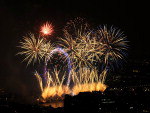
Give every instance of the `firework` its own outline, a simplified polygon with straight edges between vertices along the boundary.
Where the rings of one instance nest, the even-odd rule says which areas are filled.
[[[71,63],[68,53],[67,53],[61,48],[56,48],[52,50],[51,49],[51,53],[50,51],[48,58],[47,56],[46,65],[47,67],[47,64],[50,59],[54,53],[59,52],[63,54],[66,58],[66,60],[63,61],[66,61],[67,60],[68,65],[66,66],[68,66],[68,70],[69,74],[67,84],[68,86],[70,83],[71,73],[70,73],[72,66],[71,68]]]
[[[41,92],[43,92],[43,84],[41,76],[37,73],[39,72],[35,72],[35,74],[34,74],[37,79],[37,81],[38,81]]]
[[[54,31],[53,28],[52,24],[50,24],[47,22],[42,26],[41,27],[40,33],[41,32],[43,36],[47,36],[52,35],[53,31]]]
[[[39,75],[36,71],[35,75],[37,79],[42,93],[41,95],[44,100],[55,98],[63,98],[65,94],[76,95],[80,92],[86,92],[99,91],[103,92],[107,87],[104,83],[108,72],[116,66],[116,68],[125,57],[128,46],[127,42],[126,37],[123,32],[118,29],[114,27],[107,28],[107,26],[102,26],[97,30],[93,30],[89,29],[89,26],[85,20],[80,18],[75,18],[77,19],[69,21],[63,30],[64,32],[64,38],[60,38],[59,43],[58,42],[59,47],[54,47],[54,45],[47,41],[42,38],[37,38],[32,34],[24,38],[22,42],[20,42],[20,47],[24,50],[18,54],[25,54],[25,59],[23,60],[28,60],[28,64],[35,61],[44,59],[45,67],[43,75]],[[60,60],[66,63],[67,60],[67,68],[68,70],[60,74],[62,70],[58,70],[56,66],[54,69],[47,67],[49,62],[56,53],[60,55],[57,57],[66,57]],[[48,36],[52,34],[53,30],[53,25],[46,23],[41,28],[41,32],[44,36]],[[95,63],[102,65],[101,71],[98,67],[96,67]],[[54,61],[59,61],[55,57]],[[71,83],[72,87],[69,87]],[[44,81],[41,79],[44,78]]]
[[[46,84],[45,88],[42,84],[41,78],[39,74],[36,72],[35,75],[38,80],[42,93],[42,95],[41,95],[44,100],[46,100],[48,98],[54,97],[59,98],[66,94],[70,94],[70,88],[66,85],[62,84],[64,83],[64,81],[66,74],[63,75],[62,78],[59,77],[60,71],[59,72],[56,68],[53,73],[52,72],[52,76],[48,71],[46,74],[47,79],[46,80]]]
[[[92,67],[92,64],[95,60],[96,59],[100,60],[100,56],[102,53],[102,49],[103,49],[100,43],[98,43],[96,38],[91,36],[93,35],[92,31],[89,29],[89,25],[84,21],[80,18],[77,18],[74,20],[69,21],[64,29],[64,34],[65,38],[63,39],[61,39],[61,43],[60,46],[61,46],[66,49],[66,50],[69,54],[70,57],[72,61],[72,65],[76,67],[76,68],[81,67]]]
[[[99,40],[103,47],[103,52],[104,60],[103,60],[107,68],[108,66],[110,67],[111,65],[113,69],[113,65],[114,63],[116,67],[117,65],[118,67],[119,63],[118,61],[123,60],[123,59],[126,55],[126,51],[128,47],[126,37],[120,30],[112,26],[110,29],[105,26],[100,27],[97,31],[98,35],[97,36]]]
[[[29,36],[26,36],[22,39],[24,40],[20,42],[20,46],[19,47],[23,50],[17,54],[19,54],[23,55],[23,54],[25,55],[25,59],[22,61],[28,61],[27,65],[28,64],[29,64],[33,61],[34,64],[37,60],[39,61],[41,60],[48,55],[49,52],[53,49],[53,45],[49,42],[47,42],[41,38],[39,36],[38,38],[34,36],[36,35],[33,34],[29,34]]]
[[[63,99],[63,98],[65,94],[76,95],[80,92],[86,92],[99,91],[103,92],[107,87],[107,86],[101,83],[101,80],[99,75],[98,77],[98,73],[96,69],[92,70],[91,70],[88,68],[82,68],[77,72],[76,73],[74,69],[71,70],[72,74],[72,78],[74,86],[71,88],[63,83],[66,76],[66,74],[65,73],[61,79],[59,76],[60,71],[56,70],[54,70],[54,74],[53,72],[51,76],[49,72],[46,73],[47,77],[47,84],[44,88],[41,84],[41,78],[36,71],[36,78],[38,79],[40,87],[41,87],[42,94],[42,98],[45,100],[48,100],[54,98],[58,99],[59,98]]]
[[[71,36],[71,37],[76,38],[84,36],[88,34],[89,26],[89,25],[86,21],[85,19],[78,17],[73,20],[68,21],[66,25],[63,30],[65,35],[66,35],[67,38],[68,35],[68,34]],[[67,33],[68,33],[67,35],[66,33]]]
[[[22,51],[17,54],[22,54],[20,55],[24,54],[25,55],[25,59],[23,60],[27,60],[29,65],[31,62],[31,61],[36,62],[38,60],[40,61],[43,57],[44,55],[42,51],[42,49],[41,49],[44,44],[44,40],[40,38],[36,38],[33,34],[29,34],[29,36],[25,36],[23,40],[23,41],[20,42],[21,45],[19,47],[23,49]]]
[[[81,69],[78,72],[74,72],[73,70],[72,75],[73,73],[72,77],[74,85],[73,90],[72,88],[72,92],[75,96],[76,95],[80,92],[86,92],[99,91],[103,92],[106,88],[107,86],[103,84],[100,77],[102,76],[100,75],[99,77],[97,70],[95,69],[83,68],[79,68]]]
[[[49,40],[47,43],[45,40],[41,47],[41,51],[45,58],[45,62],[50,56],[50,52],[55,49],[54,44],[52,44]]]
[[[104,92],[107,87],[106,85],[101,83],[102,82],[92,82],[94,83],[80,84],[76,85],[73,87],[73,91],[72,94],[75,95],[79,94],[81,92],[88,92],[99,91]]]

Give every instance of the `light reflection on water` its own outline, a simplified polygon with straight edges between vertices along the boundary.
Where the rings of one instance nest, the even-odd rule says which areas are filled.
[[[47,103],[49,102],[41,104],[42,106],[46,107],[50,106],[54,108],[64,107],[64,101],[58,101],[54,102],[51,102]]]

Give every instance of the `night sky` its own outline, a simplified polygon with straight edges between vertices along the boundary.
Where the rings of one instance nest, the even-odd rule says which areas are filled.
[[[10,1],[4,0],[0,0],[0,37],[1,41],[0,48],[1,53],[0,58],[0,65],[1,69],[0,74],[0,87],[7,87],[10,91],[14,92],[18,92],[22,95],[26,96],[33,95],[33,89],[38,92],[36,85],[35,79],[32,72],[36,71],[30,67],[26,67],[26,63],[21,63],[22,57],[14,55],[20,50],[15,46],[19,45],[18,41],[20,41],[25,34],[31,32],[38,35],[40,27],[44,22],[49,21],[53,23],[55,32],[53,35],[54,38],[61,35],[63,27],[67,21],[76,17],[83,17],[88,21],[91,26],[95,28],[101,24],[113,25],[121,29],[126,35],[129,41],[129,54],[128,59],[136,59],[141,60],[148,59],[150,56],[149,50],[150,46],[148,39],[148,34],[145,29],[144,25],[146,25],[146,19],[143,21],[142,19],[147,18],[147,15],[141,3],[133,2],[132,3],[126,0],[115,1],[113,0],[107,1],[109,0],[85,1],[71,1],[56,0],[53,3],[52,0],[36,0],[33,2],[29,0],[17,0],[19,1],[14,0]]]

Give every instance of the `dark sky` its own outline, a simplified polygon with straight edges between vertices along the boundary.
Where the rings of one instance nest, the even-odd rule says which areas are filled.
[[[4,47],[7,43],[6,51],[4,48],[2,50],[5,54],[11,47],[11,51],[12,49],[22,37],[22,36],[28,34],[26,33],[32,32],[38,34],[40,26],[44,23],[42,22],[48,21],[52,22],[55,28],[55,36],[56,36],[62,32],[61,30],[67,21],[76,17],[82,17],[86,18],[89,23],[95,27],[101,24],[113,25],[119,28],[124,31],[127,36],[129,41],[131,55],[129,56],[137,56],[134,58],[141,58],[144,56],[149,56],[150,54],[148,51],[149,49],[148,39],[146,34],[145,27],[142,25],[146,23],[144,18],[148,18],[146,16],[146,11],[142,8],[145,7],[141,4],[143,3],[132,2],[125,0],[117,0],[109,0],[85,1],[79,0],[81,1],[74,1],[70,0],[66,1],[60,0],[55,0],[55,3],[51,0],[36,0],[33,2],[29,0],[24,0],[18,1],[14,0],[10,1],[5,0],[1,0],[0,5],[0,12],[1,18],[0,17],[1,32],[1,40],[3,40],[3,44],[1,45]]]
[[[51,0],[35,0],[34,2],[30,0],[17,0],[19,1],[14,0],[10,1],[6,0],[0,0],[0,37],[1,41],[0,48],[1,53],[0,58],[1,58],[0,63],[1,70],[0,81],[2,85],[14,90],[22,89],[21,94],[36,87],[33,82],[32,83],[33,78],[31,68],[26,68],[26,64],[21,62],[22,58],[18,56],[15,56],[18,50],[16,47],[18,45],[18,41],[22,39],[22,36],[26,35],[27,33],[32,32],[38,34],[40,26],[45,22],[48,21],[52,22],[55,28],[55,32],[54,36],[57,36],[57,34],[61,34],[61,30],[67,21],[76,17],[82,17],[86,18],[89,23],[95,28],[101,24],[113,25],[119,28],[124,31],[128,38],[130,47],[129,52],[129,59],[144,59],[150,57],[150,51],[149,53],[150,46],[148,40],[147,33],[144,26],[146,24],[146,19],[140,20],[147,17],[146,11],[143,8],[143,3],[132,2],[125,0],[115,1],[117,0],[99,0],[95,1],[93,0],[81,1],[83,0],[78,1],[74,1],[70,0],[66,1],[60,0],[55,0],[55,3]],[[29,75],[27,72],[31,72]],[[29,93],[25,95],[30,95]]]

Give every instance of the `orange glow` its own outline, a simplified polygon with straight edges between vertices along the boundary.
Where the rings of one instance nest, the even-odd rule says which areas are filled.
[[[104,76],[105,76],[107,71],[105,70],[99,77],[97,70],[95,69],[91,70],[88,68],[79,68],[81,69],[77,72],[74,71],[74,67],[71,72],[72,72],[72,78],[74,86],[72,88],[67,85],[63,84],[64,80],[65,76],[66,77],[65,73],[61,79],[59,77],[59,73],[60,71],[55,70],[54,72],[53,79],[51,76],[49,72],[47,72],[47,80],[46,87],[41,87],[42,94],[41,95],[42,99],[41,101],[45,103],[46,101],[53,100],[63,100],[65,95],[67,94],[72,96],[77,95],[81,92],[90,92],[97,91],[104,92],[107,87],[101,79],[100,77],[103,75]],[[42,82],[38,73],[35,73],[36,78],[39,80],[39,85],[41,84],[42,86]]]
[[[41,35],[47,36],[52,34],[54,30],[53,31],[53,27],[51,23],[50,25],[47,21],[42,27],[41,25],[41,30],[39,31],[43,34]]]
[[[42,96],[44,100],[48,99],[49,98],[55,98],[53,97],[60,98],[62,97],[66,94],[70,94],[72,93],[73,95],[77,95],[81,92],[86,92],[99,91],[104,92],[107,87],[106,85],[99,82],[97,83],[92,83],[78,84],[73,87],[73,89],[69,89],[69,87],[60,85],[61,86],[46,87],[42,93]]]
[[[106,85],[99,82],[100,83],[89,83],[83,84],[79,84],[73,87],[73,94],[76,95],[80,93],[81,92],[88,92],[99,91],[104,92],[107,87]]]
[[[62,101],[55,101],[57,102],[44,103],[43,102],[42,106],[49,107],[50,106],[54,108],[63,107],[64,107],[64,102]]]
[[[47,87],[43,90],[42,95],[43,99],[51,98],[55,97],[59,97],[57,98],[62,97],[64,96],[62,95],[69,94],[70,94],[70,90],[69,87],[60,85],[61,86],[57,86]]]

